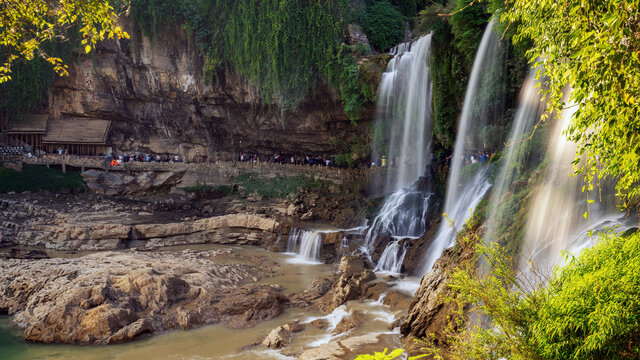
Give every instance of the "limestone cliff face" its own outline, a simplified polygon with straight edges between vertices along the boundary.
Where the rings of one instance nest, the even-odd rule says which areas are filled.
[[[130,40],[108,40],[99,45],[90,55],[77,55],[70,67],[70,76],[55,81],[49,95],[49,111],[53,117],[75,116],[100,118],[112,120],[110,143],[119,151],[144,151],[179,154],[191,159],[206,159],[226,158],[240,151],[271,155],[275,152],[295,154],[312,153],[319,154],[335,152],[335,144],[365,134],[367,118],[371,118],[371,108],[366,112],[363,121],[357,126],[352,125],[344,114],[337,94],[320,84],[313,95],[305,98],[296,111],[282,114],[277,107],[264,105],[258,92],[244,79],[228,70],[221,70],[209,85],[202,76],[203,59],[185,31],[178,27],[168,28],[155,39],[142,36],[131,22],[125,21],[125,28],[132,36]]]

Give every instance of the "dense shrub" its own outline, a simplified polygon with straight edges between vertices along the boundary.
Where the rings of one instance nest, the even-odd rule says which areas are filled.
[[[457,11],[452,15],[450,20],[452,27],[452,31],[456,38],[455,45],[458,50],[465,56],[465,63],[468,69],[471,69],[477,48],[479,44],[490,15],[486,10],[486,6],[481,2],[476,2],[471,6],[466,6],[475,0],[457,0]]]
[[[66,189],[80,189],[84,187],[82,179],[79,172],[75,171],[69,171],[65,174],[59,170],[39,165],[24,165],[21,173],[12,169],[0,168],[0,193],[9,192],[38,191],[43,190],[56,191]]]
[[[42,58],[37,57],[29,61],[24,60],[16,61],[12,66],[11,80],[0,84],[0,113],[7,113],[13,121],[19,121],[26,115],[35,111],[42,107],[45,102],[45,94],[57,75],[52,65]],[[71,28],[68,32],[70,41],[61,44],[50,42],[41,45],[49,55],[61,58],[65,64],[71,60],[71,54],[73,47],[79,43],[77,31]],[[0,58],[6,57],[0,46]]]
[[[418,10],[418,7],[423,5],[424,1],[418,0],[392,0],[392,4],[396,6],[401,12],[404,16],[408,17],[412,17],[416,15]]]
[[[404,33],[404,22],[402,14],[389,2],[384,0],[369,6],[365,15],[362,20],[364,29],[372,46],[381,51],[385,51],[398,43],[402,40]]]
[[[592,248],[584,250],[578,257],[568,257],[566,265],[557,269],[551,277],[547,278],[534,268],[528,279],[518,275],[510,256],[496,244],[488,246],[478,242],[479,253],[489,262],[488,275],[481,275],[474,266],[460,268],[454,273],[450,285],[453,292],[445,301],[451,301],[457,304],[460,310],[455,323],[449,325],[447,332],[451,347],[448,352],[448,359],[562,360],[637,359],[640,355],[640,233],[617,235],[611,231],[600,235],[600,242]],[[472,304],[475,314],[482,319],[485,315],[488,322],[463,326],[464,316],[460,316]],[[437,354],[442,351],[427,341],[426,353]]]
[[[321,180],[315,180],[313,176],[298,175],[296,176],[283,176],[279,175],[273,178],[266,179],[256,174],[252,174],[241,175],[234,178],[234,182],[244,188],[244,195],[256,193],[265,198],[286,198],[289,194],[294,194],[300,190],[305,189],[316,189],[327,184]]]
[[[424,0],[364,0],[365,4],[369,6],[381,1],[390,1],[392,5],[394,5],[402,14],[408,18],[415,16],[419,10],[423,8],[428,1]]]

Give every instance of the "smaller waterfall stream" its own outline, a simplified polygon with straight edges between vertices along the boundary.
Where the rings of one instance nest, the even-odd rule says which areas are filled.
[[[612,184],[603,183],[600,190],[604,195],[601,200],[596,192],[582,192],[583,180],[581,176],[572,177],[573,169],[572,162],[576,155],[577,145],[567,139],[564,133],[578,107],[570,103],[561,114],[553,126],[546,151],[548,161],[546,177],[537,190],[532,206],[529,210],[524,244],[519,258],[520,268],[529,273],[531,263],[544,274],[550,274],[554,266],[562,264],[564,251],[575,254],[586,247],[594,245],[597,240],[597,233],[607,227],[618,226],[619,231],[627,228],[625,216],[616,209],[615,198],[612,194]],[[588,211],[588,218],[584,218],[582,214]],[[589,206],[587,200],[596,201]],[[594,236],[589,236],[590,231],[594,232]],[[565,98],[569,98],[569,90]]]
[[[393,274],[397,274],[401,273],[402,266],[407,249],[407,243],[402,244],[402,240],[396,240],[389,243],[383,252],[374,270],[377,272],[387,272]]]
[[[528,158],[529,149],[532,145],[531,135],[535,124],[539,120],[544,108],[544,104],[539,93],[538,81],[535,79],[536,69],[531,69],[520,92],[518,109],[510,132],[506,148],[500,161],[501,165],[495,180],[490,201],[487,229],[484,239],[487,243],[496,241],[500,235],[497,230],[504,222],[512,220],[510,216],[503,216],[507,209],[507,200],[505,196],[513,182],[529,167]]]
[[[463,182],[461,178],[463,168],[466,164],[468,155],[483,149],[485,142],[481,135],[486,128],[489,121],[501,115],[497,111],[495,103],[497,99],[488,98],[487,94],[499,93],[504,86],[504,67],[502,66],[499,39],[495,31],[495,21],[493,20],[487,25],[475,57],[472,70],[466,92],[456,138],[455,147],[448,178],[445,206],[445,212],[450,213],[459,201],[461,193],[465,191]]]
[[[457,133],[454,152],[449,174],[445,204],[445,212],[459,230],[485,195],[490,187],[487,177],[488,166],[477,162],[488,161],[486,154],[486,143],[483,133],[491,121],[497,119],[502,115],[501,106],[504,87],[504,53],[500,51],[499,40],[495,30],[495,23],[493,19],[487,26],[476,54],[465,96],[463,107]],[[456,229],[450,227],[449,221],[443,220],[435,237],[427,250],[422,269],[424,273],[428,272],[444,250],[454,244]]]
[[[320,231],[313,231],[294,228],[291,231],[287,245],[287,252],[298,254],[295,258],[291,259],[291,263],[312,264],[320,264],[319,257],[320,259],[320,250],[322,242]]]
[[[447,214],[448,218],[453,221],[453,228],[447,219],[442,222],[438,231],[434,239],[427,250],[426,257],[422,270],[423,273],[430,271],[436,261],[445,249],[451,247],[454,243],[457,231],[459,231],[472,214],[475,208],[484,197],[491,186],[487,179],[488,166],[483,166],[477,173],[472,182],[468,184],[460,195],[457,202]]]
[[[485,241],[508,245],[513,249],[519,249],[518,266],[522,274],[535,284],[541,274],[548,276],[552,271],[553,267],[562,263],[565,251],[576,254],[583,249],[594,244],[598,237],[588,235],[592,231],[596,234],[607,227],[618,226],[622,230],[627,229],[625,216],[615,209],[614,197],[606,195],[612,185],[603,183],[604,201],[600,201],[596,193],[582,192],[583,178],[572,177],[573,169],[572,162],[576,155],[576,144],[567,140],[564,133],[577,109],[576,105],[568,105],[558,118],[550,120],[550,128],[543,131],[539,129],[532,138],[534,126],[540,118],[544,108],[535,77],[536,69],[531,69],[520,94],[520,103],[508,140],[509,145],[503,155],[491,198]],[[590,206],[590,219],[583,218],[582,214],[587,211],[587,196],[596,202]],[[532,182],[529,176],[538,176],[542,178],[538,183]],[[530,264],[534,264],[536,276]]]
[[[365,240],[362,250],[369,258],[374,250],[376,241],[381,234],[387,234],[396,238],[413,238],[421,236],[425,231],[426,225],[425,220],[429,202],[430,194],[425,193],[416,189],[404,189],[390,195],[386,201],[370,227],[365,234]],[[392,269],[384,269],[390,271]]]

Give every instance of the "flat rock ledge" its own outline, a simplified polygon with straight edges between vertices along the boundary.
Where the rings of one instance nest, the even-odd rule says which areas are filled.
[[[232,214],[185,221],[133,223],[128,223],[121,217],[134,216],[125,212],[120,214],[105,213],[99,210],[85,210],[69,213],[59,212],[46,207],[19,201],[0,199],[0,247],[19,246],[40,247],[64,251],[75,250],[113,250],[134,247],[142,249],[155,249],[165,246],[208,243],[250,245],[267,247],[269,243],[274,242],[283,231],[281,224],[275,220],[255,215],[245,214]]]
[[[289,300],[280,293],[280,287],[255,283],[261,277],[274,276],[274,271],[264,267],[238,264],[221,265],[211,261],[216,251],[198,252],[187,250],[180,253],[105,252],[72,259],[21,260],[17,259],[0,260],[0,312],[10,315],[17,326],[24,329],[24,338],[29,341],[47,343],[88,344],[112,344],[126,342],[174,329],[189,329],[205,325],[219,323],[238,328],[252,326],[257,322],[279,316]]]

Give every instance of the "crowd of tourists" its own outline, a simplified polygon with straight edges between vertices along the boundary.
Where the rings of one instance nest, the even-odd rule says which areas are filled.
[[[237,160],[241,162],[251,162],[253,163],[264,162],[281,164],[304,165],[333,166],[335,166],[334,158],[326,156],[308,155],[285,155],[276,153],[271,157],[260,158],[257,154],[248,154],[241,152],[238,156]]]
[[[488,162],[490,160],[495,156],[495,152],[482,151],[478,151],[476,152],[468,153],[462,156],[461,160],[464,160],[465,165],[469,164],[482,163]]]
[[[109,161],[111,166],[116,166],[121,165],[125,163],[132,162],[146,162],[167,163],[171,162],[178,163],[182,161],[178,155],[173,155],[163,154],[165,155],[155,154],[155,155],[146,153],[144,154],[121,154],[117,156],[109,155],[104,156],[105,159]]]

